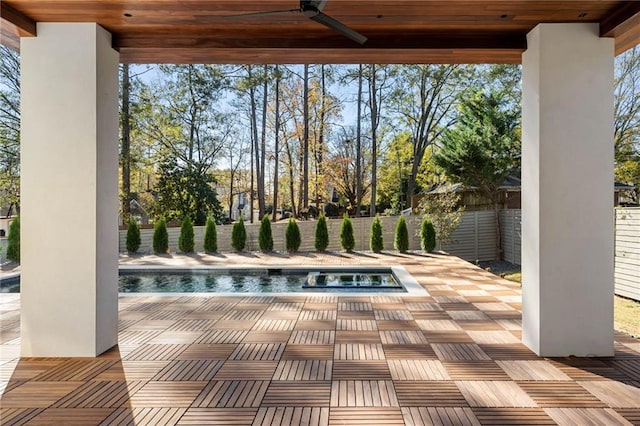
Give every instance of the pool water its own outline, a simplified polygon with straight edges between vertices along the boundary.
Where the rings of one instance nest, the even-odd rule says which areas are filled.
[[[155,270],[143,271],[121,270],[119,278],[119,292],[125,293],[284,293],[320,291],[406,291],[389,269],[368,271],[360,270],[322,271],[276,269],[217,270],[168,271]],[[20,293],[19,276],[0,281],[0,293]]]

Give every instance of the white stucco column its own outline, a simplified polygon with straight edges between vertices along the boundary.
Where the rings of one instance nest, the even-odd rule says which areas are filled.
[[[538,354],[545,356],[613,356],[613,270],[614,248],[613,186],[614,40],[599,38],[598,24],[540,24],[527,35],[528,49],[523,55],[522,222],[523,342]]]
[[[22,111],[21,162],[21,328],[22,356],[48,357],[53,356],[95,356],[117,344],[117,292],[118,138],[118,53],[111,48],[111,35],[95,23],[48,24],[38,24],[37,38],[23,38],[21,42],[21,107]]]

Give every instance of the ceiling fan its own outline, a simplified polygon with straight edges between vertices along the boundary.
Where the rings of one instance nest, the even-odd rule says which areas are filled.
[[[252,13],[233,15],[227,15],[226,18],[249,18],[278,15],[297,14],[301,14],[310,19],[333,30],[362,45],[368,38],[337,20],[329,16],[322,12],[328,0],[300,0],[300,4],[299,8],[295,9],[271,11]]]

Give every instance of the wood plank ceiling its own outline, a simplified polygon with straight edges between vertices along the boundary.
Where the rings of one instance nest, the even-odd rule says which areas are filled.
[[[296,13],[255,18],[231,18],[227,15],[300,8],[299,0],[272,0],[252,1],[230,0],[69,0],[61,1],[39,0],[1,0],[0,5],[1,43],[19,50],[19,37],[36,36],[36,22],[97,22],[113,34],[113,47],[120,51],[122,62],[135,63],[445,63],[518,63],[526,46],[526,34],[540,22],[585,22],[600,23],[601,37],[615,37],[618,54],[640,42],[640,1],[629,1],[445,0],[328,0],[324,12],[368,37],[368,42],[360,45],[327,28]]]

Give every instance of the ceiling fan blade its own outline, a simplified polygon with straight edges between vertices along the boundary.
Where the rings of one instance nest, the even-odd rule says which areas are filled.
[[[292,14],[298,14],[302,11],[299,9],[290,9],[288,10],[268,11],[242,14],[230,15],[224,15],[225,18],[239,19],[248,18],[257,18],[267,16],[287,15]]]
[[[364,44],[368,40],[367,37],[350,28],[344,24],[333,18],[319,11],[315,16],[309,16],[309,20],[310,19],[336,31],[340,33],[346,37],[360,44]]]
[[[328,0],[313,0],[309,2],[312,7],[315,7],[315,9],[321,12],[324,8],[325,7]]]

